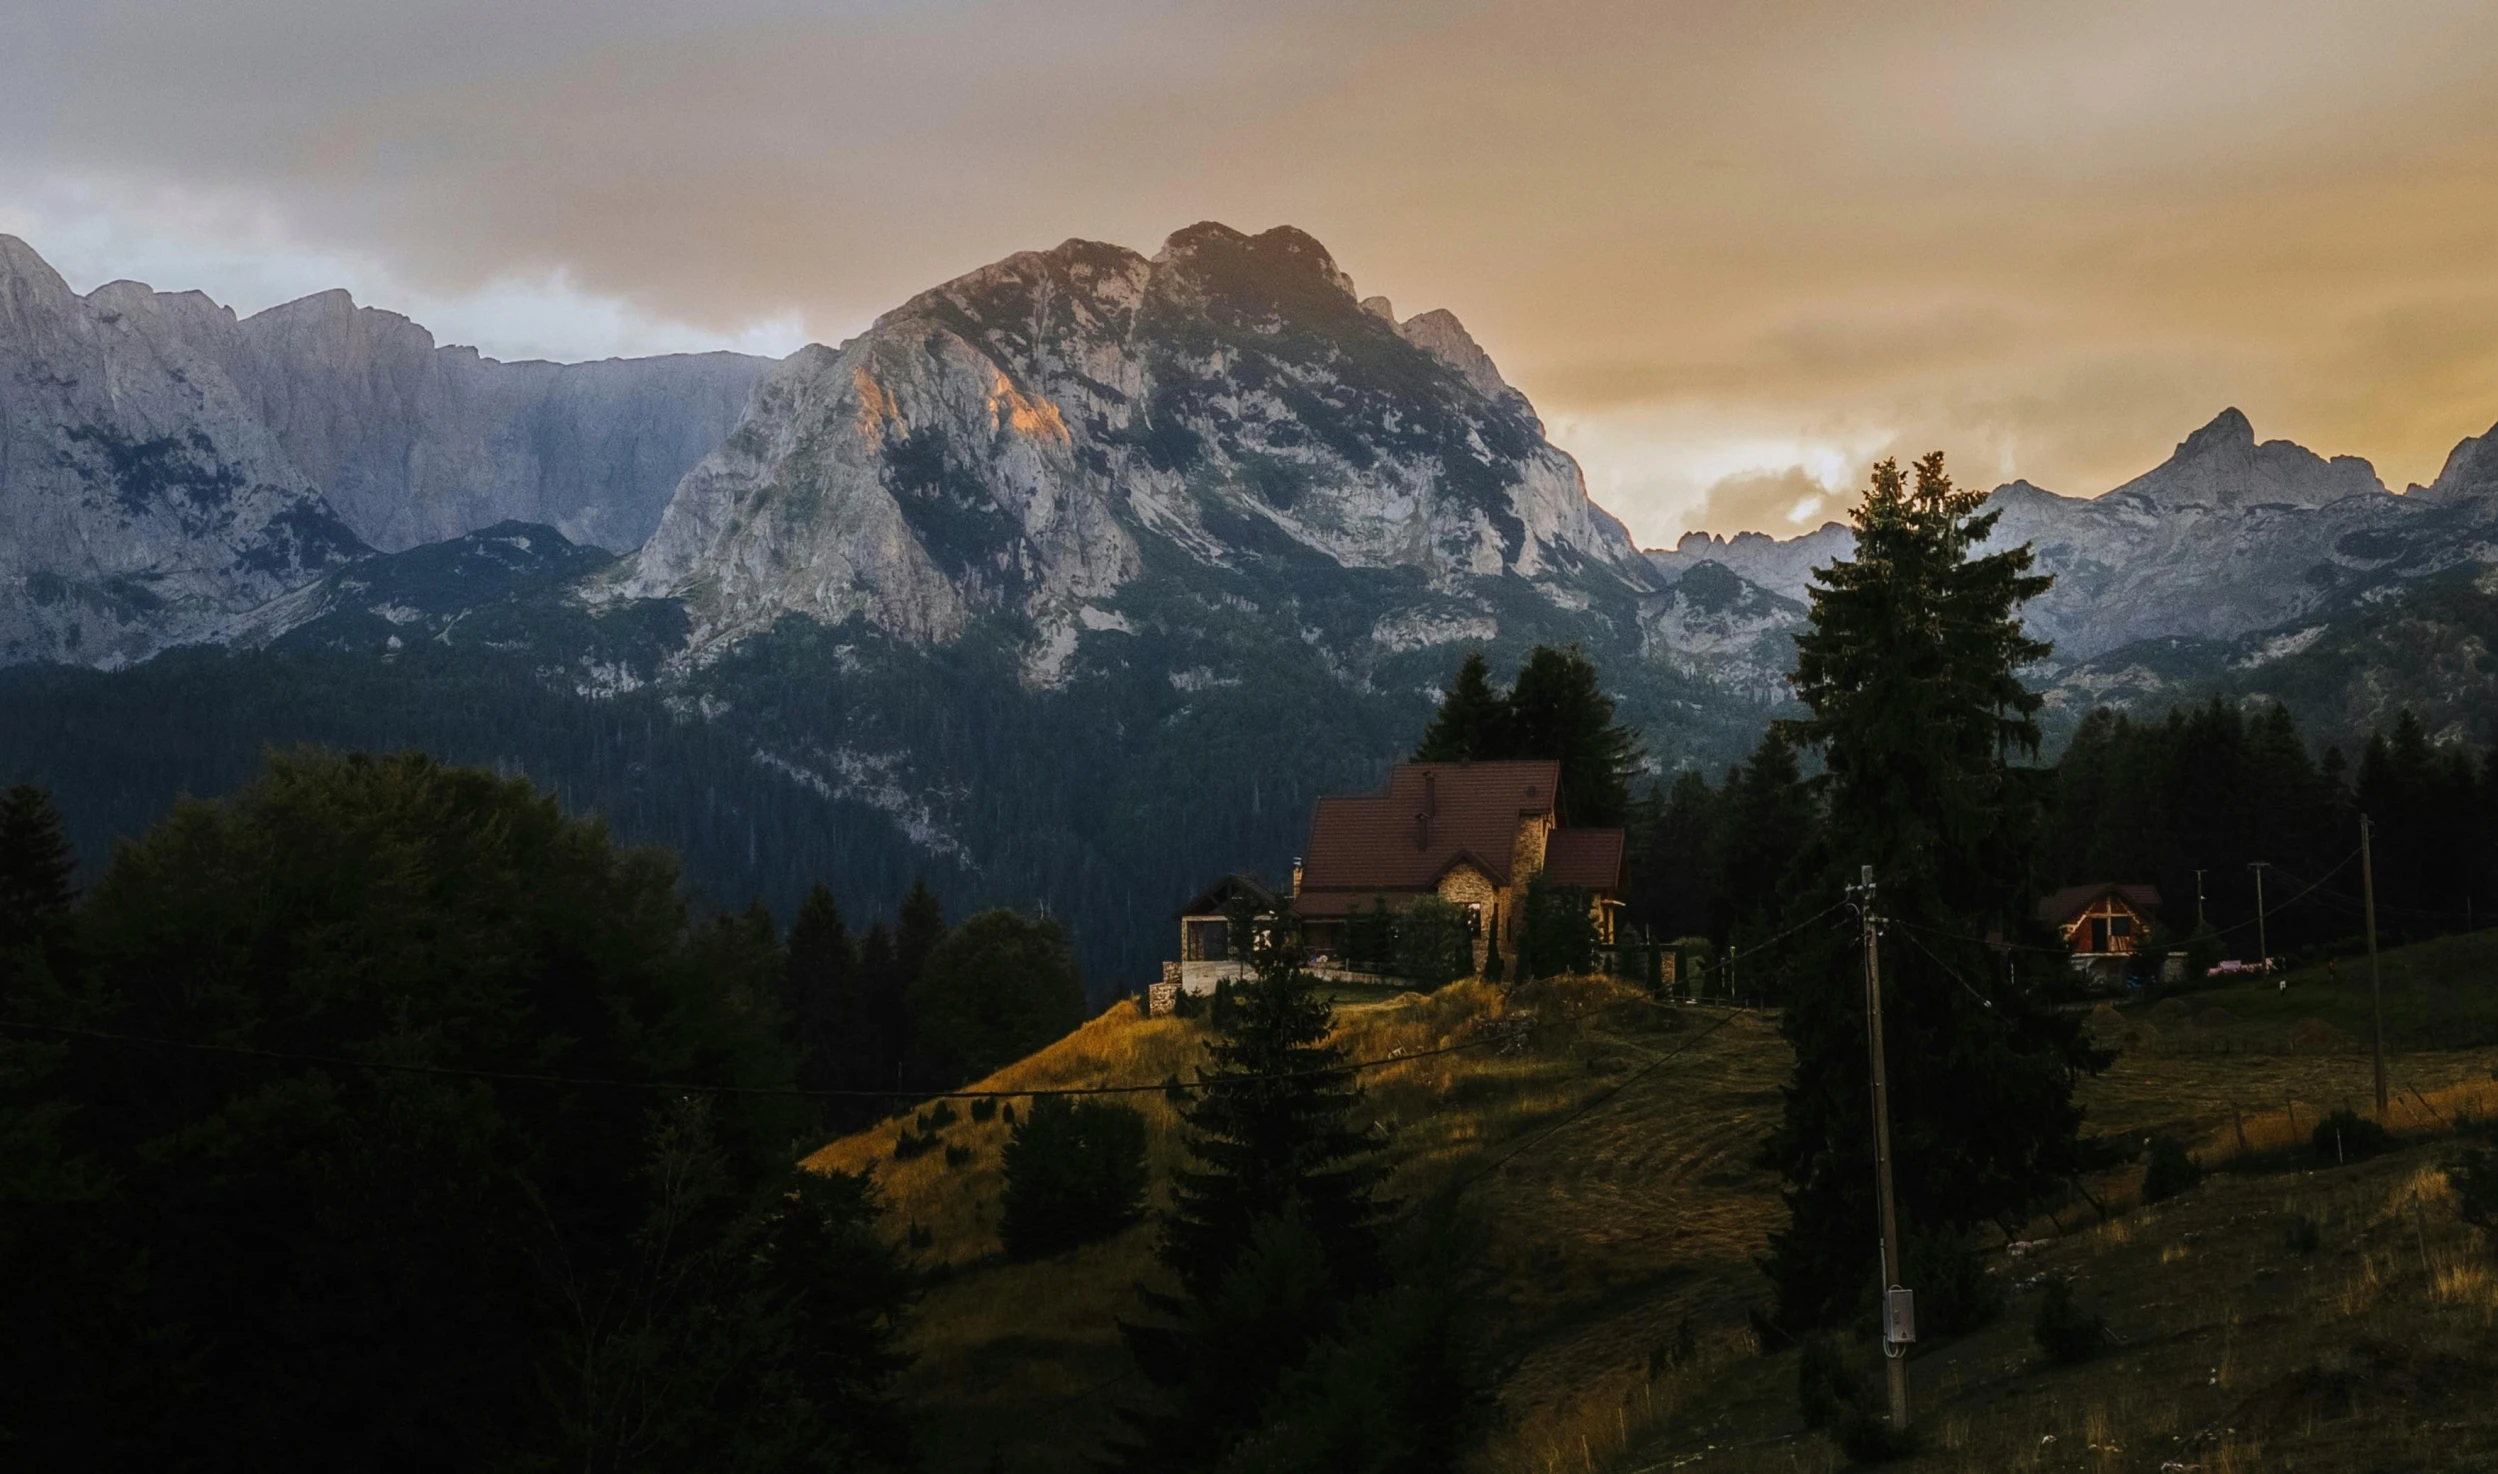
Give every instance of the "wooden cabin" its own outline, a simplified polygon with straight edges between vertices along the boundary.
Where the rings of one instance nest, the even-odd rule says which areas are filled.
[[[2146,944],[2162,902],[2155,886],[2138,884],[2098,883],[2063,888],[2038,903],[2038,917],[2063,933],[2069,952],[2077,958],[2128,956]]]
[[[1193,995],[1210,995],[1222,979],[1244,977],[1252,970],[1247,960],[1234,953],[1232,945],[1232,918],[1235,911],[1245,906],[1252,917],[1271,918],[1283,910],[1284,899],[1253,873],[1236,872],[1223,877],[1180,908],[1177,918],[1180,928],[1180,961],[1165,967],[1165,980]]]

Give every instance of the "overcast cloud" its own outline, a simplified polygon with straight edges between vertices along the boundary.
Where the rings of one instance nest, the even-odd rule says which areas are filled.
[[[247,310],[336,284],[500,356],[586,357],[717,345],[780,353],[811,337],[835,342],[916,290],[1009,252],[1083,235],[1148,249],[1190,221],[1302,225],[1328,244],[1364,291],[1459,314],[1587,466],[1592,490],[1652,545],[1695,525],[1787,531],[1820,520],[1876,453],[1946,448],[1965,476],[2092,494],[2139,472],[2227,403],[2267,434],[2373,459],[2390,484],[2429,479],[2451,443],[2498,420],[2498,6],[2475,4],[1363,4],[622,3],[0,2],[0,229],[23,235],[83,289],[119,275],[203,290]]]

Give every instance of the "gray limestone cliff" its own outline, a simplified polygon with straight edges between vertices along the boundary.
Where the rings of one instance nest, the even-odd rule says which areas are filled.
[[[838,349],[810,347],[765,375],[742,424],[681,484],[656,533],[611,585],[612,594],[684,599],[702,644],[735,639],[797,612],[834,624],[855,616],[910,642],[946,641],[990,611],[1030,621],[1029,676],[1051,681],[1081,630],[1115,617],[1099,607],[1158,557],[1273,572],[1312,557],[1342,568],[1410,569],[1432,590],[1514,574],[1566,605],[1586,578],[1644,591],[1656,582],[1619,523],[1588,500],[1576,463],[1546,441],[1531,409],[1445,311],[1398,323],[1381,298],[1364,305],[1318,241],[1287,227],[1254,236],[1204,223],[1174,234],[1155,257],[1084,240],[1014,256],[917,296]]]
[[[50,659],[113,666],[216,633],[225,621],[372,549],[397,550],[516,520],[554,525],[573,541],[628,551],[649,535],[681,476],[727,434],[766,360],[722,353],[580,364],[504,363],[447,346],[401,315],[356,307],[343,291],[323,293],[242,319],[198,292],[163,293],[123,280],[80,296],[24,241],[0,235],[0,664]]]
[[[366,549],[289,457],[220,365],[196,340],[222,323],[222,310],[195,294],[159,295],[135,283],[115,282],[81,298],[23,242],[0,235],[0,663],[55,659],[110,667],[143,658],[169,645],[207,637],[226,619],[311,580]]]

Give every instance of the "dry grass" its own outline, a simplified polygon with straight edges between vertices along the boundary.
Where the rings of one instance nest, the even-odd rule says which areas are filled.
[[[2225,1028],[2201,1031],[2191,1051],[2146,1036],[2083,1090],[2094,1129],[2179,1136],[2218,1174],[2177,1201],[2137,1208],[2138,1165],[2090,1184],[2109,1222],[2080,1200],[2030,1231],[2048,1246],[2001,1269],[2016,1287],[2045,1270],[2071,1275],[2124,1344],[2085,1368],[2047,1369],[2028,1340],[2035,1289],[2021,1288],[1998,1326],[1918,1356],[1913,1371],[1929,1449],[1908,1466],[1920,1470],[2330,1470],[2498,1468],[2498,1412],[2453,1389],[2486,1389],[2498,1367],[2498,1259],[2460,1223],[2436,1164],[2456,1118],[2498,1118],[2497,1049],[2399,1057],[2396,1155],[2326,1171],[2289,1158],[2324,1111],[2371,1096],[2366,1054],[2224,1050]],[[1516,998],[1476,985],[1339,1008],[1339,1040],[1362,1059],[1432,1049],[1530,1009],[1543,1023],[1522,1053],[1473,1048],[1364,1073],[1370,1108],[1393,1132],[1391,1191],[1409,1203],[1459,1185],[1483,1221],[1507,1420],[1475,1465],[1480,1474],[1662,1469],[1834,1470],[1844,1463],[1828,1441],[1796,1425],[1793,1352],[1757,1355],[1743,1313],[1766,1298],[1752,1261],[1781,1215],[1774,1179],[1749,1165],[1776,1116],[1789,1058],[1770,1018],[1636,1003],[1608,983],[1577,983]],[[908,1396],[930,1411],[926,1461],[932,1470],[1084,1468],[1134,1389],[1116,1325],[1153,1269],[1149,1226],[1041,1265],[1004,1264],[995,1253],[996,1158],[1005,1125],[963,1120],[943,1133],[974,1156],[952,1169],[939,1153],[893,1162],[894,1123],[826,1147],[816,1164],[874,1168],[901,1225],[918,1223],[930,1241],[919,1257],[943,1271],[912,1320]],[[982,1085],[1004,1090],[1192,1074],[1205,1039],[1197,1024],[1114,1011]],[[1137,1095],[1160,1167],[1178,1152],[1175,1116],[1160,1093]],[[2293,1221],[2312,1222],[2321,1244],[2303,1254],[2284,1233]],[[1692,1354],[1672,1354],[1688,1324]]]
[[[996,1454],[1017,1470],[1080,1469],[1115,1423],[1129,1368],[1116,1321],[1141,1313],[1134,1289],[1155,1276],[1150,1225],[1040,1265],[1004,1262],[997,1235],[998,1156],[1009,1129],[1003,1115],[975,1123],[958,1102],[959,1119],[939,1133],[971,1158],[951,1168],[940,1150],[897,1162],[893,1146],[925,1108],[830,1144],[807,1159],[814,1168],[873,1172],[899,1238],[915,1229],[922,1238],[914,1257],[938,1276],[910,1322],[905,1396],[929,1411],[923,1449],[931,1469],[981,1469]],[[1470,982],[1377,1002],[1339,1005],[1334,1040],[1357,1060],[1386,1061],[1486,1038],[1486,1024],[1522,1032],[1514,1047],[1495,1042],[1364,1070],[1365,1103],[1390,1134],[1388,1194],[1410,1204],[1473,1177],[1466,1193],[1501,1202],[1488,1213],[1494,1257],[1523,1269],[1566,1259],[1601,1213],[1583,1201],[1540,1223],[1509,1207],[1519,1194],[1570,1195],[1593,1181],[1576,1157],[1565,1184],[1552,1181],[1535,1139],[1722,1015],[1662,1008],[1607,979],[1565,979],[1511,991]],[[1203,1059],[1204,1026],[1175,1019],[1148,1020],[1120,1004],[1057,1043],[972,1087],[1000,1091],[1192,1078]],[[1510,1304],[1513,1325],[1588,1313],[1610,1282],[1592,1262],[1563,1284],[1540,1280]],[[1180,1158],[1177,1111],[1160,1090],[1122,1097],[1145,1114],[1157,1183]],[[1746,1018],[1716,1031],[1747,1042],[1732,1052],[1757,1056],[1762,1024]],[[1759,1227],[1748,1220],[1718,1247],[1738,1265]],[[1645,1176],[1645,1153],[1622,1157],[1611,1177]],[[1695,1069],[1713,1057],[1706,1039],[1692,1054]],[[1651,1346],[1633,1332],[1643,1364]],[[1584,1143],[1575,1125],[1564,1151]]]

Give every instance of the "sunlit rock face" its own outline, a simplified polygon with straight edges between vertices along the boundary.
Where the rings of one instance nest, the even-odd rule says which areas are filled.
[[[1619,523],[1588,500],[1576,463],[1548,443],[1533,412],[1447,312],[1397,322],[1380,298],[1365,306],[1318,242],[1289,227],[1254,236],[1206,223],[1175,233],[1155,257],[1083,240],[1009,258],[916,297],[838,349],[808,348],[768,373],[728,442],[684,479],[652,539],[612,586],[615,593],[686,600],[702,643],[735,638],[797,612],[835,623],[857,615],[909,641],[945,641],[991,611],[1030,621],[1034,677],[1046,680],[1091,609],[1159,559],[1278,572],[1311,558],[1339,567],[1412,570],[1425,588],[1446,593],[1464,580],[1517,575],[1565,602],[1591,576],[1628,591],[1657,585]]]
[[[283,451],[215,357],[197,342],[231,326],[231,315],[196,293],[159,295],[136,283],[115,282],[81,298],[23,242],[0,235],[0,663],[57,660],[114,667],[209,633],[230,616],[293,589],[364,551],[364,545]]]

